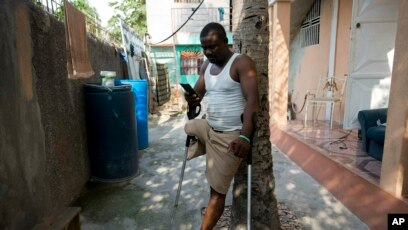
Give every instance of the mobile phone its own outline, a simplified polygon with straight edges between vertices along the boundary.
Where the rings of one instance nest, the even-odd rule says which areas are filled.
[[[190,95],[195,94],[197,94],[193,88],[192,88],[190,84],[180,83],[180,84],[184,90],[186,92],[190,94]]]

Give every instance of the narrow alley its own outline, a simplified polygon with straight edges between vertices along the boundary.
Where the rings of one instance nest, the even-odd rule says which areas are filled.
[[[150,147],[139,152],[139,175],[127,182],[112,184],[99,184],[91,181],[87,188],[87,192],[79,199],[76,205],[82,207],[81,218],[81,226],[83,230],[106,229],[149,229],[153,230],[170,229],[171,219],[184,152],[185,134],[183,128],[187,118],[183,114],[174,117],[163,116],[150,124],[150,132],[151,138]],[[323,187],[292,162],[274,147],[273,153],[274,165],[274,173],[276,181],[276,193],[279,203],[282,229],[370,229],[339,202]],[[200,157],[187,162],[182,191],[172,229],[199,229],[201,221],[201,209],[207,205],[209,195],[209,188],[204,174],[205,166],[205,157]],[[218,229],[228,229],[228,217],[221,219],[218,225]],[[232,202],[231,187],[227,198],[226,207],[230,206]]]

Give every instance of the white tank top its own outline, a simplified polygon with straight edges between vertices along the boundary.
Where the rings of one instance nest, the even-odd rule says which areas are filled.
[[[207,112],[209,125],[216,130],[223,131],[228,131],[241,130],[242,128],[241,115],[244,110],[246,102],[242,92],[240,83],[233,80],[230,75],[230,68],[234,60],[239,54],[234,53],[222,70],[218,75],[212,75],[210,72],[212,65],[211,63],[207,66],[204,77],[206,90],[207,91],[206,100],[208,104]]]

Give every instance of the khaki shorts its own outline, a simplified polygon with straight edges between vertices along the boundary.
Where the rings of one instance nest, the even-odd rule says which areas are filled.
[[[185,132],[189,135],[196,136],[198,140],[190,144],[187,160],[206,154],[206,177],[208,182],[213,189],[219,193],[223,194],[227,193],[231,182],[243,158],[236,157],[232,152],[228,152],[228,147],[231,142],[239,137],[240,131],[222,132],[224,133],[214,132],[208,124],[207,120],[201,119],[195,119],[187,122],[185,126]]]

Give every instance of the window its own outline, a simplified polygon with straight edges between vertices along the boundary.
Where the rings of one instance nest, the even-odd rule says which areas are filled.
[[[319,44],[320,24],[320,8],[321,2],[320,0],[316,0],[309,11],[306,17],[301,26],[301,47],[305,47],[317,44]]]
[[[200,3],[200,0],[174,0],[175,3]]]
[[[202,52],[203,51],[191,51],[185,50],[187,51],[182,51],[180,55],[180,60],[181,64],[180,69],[181,75],[198,75],[200,71],[201,65],[203,64],[204,60],[204,56]]]

